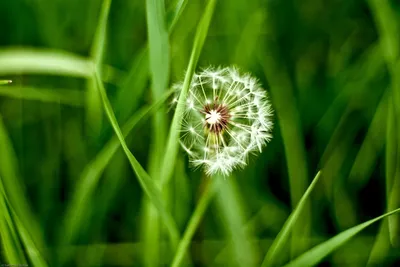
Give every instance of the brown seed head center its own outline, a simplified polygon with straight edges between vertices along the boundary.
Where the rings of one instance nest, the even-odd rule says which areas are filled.
[[[204,109],[205,119],[205,127],[207,127],[209,131],[218,134],[224,130],[227,126],[230,116],[229,110],[228,107],[222,104],[216,102],[209,104],[205,105]]]

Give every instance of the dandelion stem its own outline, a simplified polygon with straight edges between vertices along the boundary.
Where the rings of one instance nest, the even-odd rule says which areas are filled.
[[[219,177],[211,177],[208,184],[203,192],[193,213],[189,221],[182,238],[178,244],[178,248],[172,262],[171,266],[176,267],[180,266],[191,241],[207,209],[217,190],[219,184],[222,179]]]

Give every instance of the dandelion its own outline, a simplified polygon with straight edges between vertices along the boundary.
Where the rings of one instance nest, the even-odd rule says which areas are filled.
[[[208,68],[199,73],[194,75],[188,92],[181,130],[180,141],[182,148],[188,153],[190,161],[194,167],[203,167],[207,175],[219,173],[227,175],[237,168],[243,168],[247,163],[248,156],[257,151],[261,152],[263,147],[272,138],[271,131],[273,126],[272,119],[272,109],[266,91],[261,88],[257,80],[248,74],[241,74],[237,68],[229,67],[227,68]],[[177,83],[174,87],[178,96],[183,85]],[[174,97],[173,103],[177,102],[178,97]]]

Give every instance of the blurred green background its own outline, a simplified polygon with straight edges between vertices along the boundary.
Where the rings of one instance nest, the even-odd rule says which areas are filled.
[[[186,155],[179,150],[171,179],[160,196],[182,235],[203,193],[214,178],[221,180],[189,244],[188,253],[181,266],[260,266],[266,252],[290,213],[318,171],[322,168],[323,174],[294,229],[292,244],[287,243],[281,261],[285,262],[342,231],[400,206],[400,85],[398,78],[400,2],[392,0],[284,0],[218,0],[196,70],[209,66],[237,66],[259,78],[275,109],[273,139],[260,155],[250,158],[248,166],[229,177],[205,177],[201,171],[190,168]],[[150,1],[140,0],[0,0],[0,79],[13,80],[13,84],[0,85],[0,136],[1,220],[0,231],[2,246],[0,262],[33,266],[169,266],[175,254],[165,227],[156,210],[150,205],[126,156],[120,147],[104,109],[92,69],[98,69],[113,110],[121,127],[143,113],[143,109],[163,98],[171,83],[183,80],[188,65],[197,26],[204,15],[207,0]],[[399,221],[395,216],[389,225],[387,219],[371,226],[324,259],[319,266],[400,266]],[[125,139],[130,150],[151,177],[159,176],[164,151],[173,111],[165,100],[155,116],[145,116]]]

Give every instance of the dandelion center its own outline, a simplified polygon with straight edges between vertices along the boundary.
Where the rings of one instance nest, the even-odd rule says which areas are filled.
[[[207,127],[210,132],[218,134],[224,130],[227,126],[230,116],[228,108],[224,105],[216,102],[212,104],[207,104],[205,105],[203,113],[205,114],[205,123],[206,121],[205,127]]]
[[[208,113],[207,113],[205,117],[206,117],[206,122],[209,124],[214,124],[219,123],[221,116],[216,110],[212,110]]]

